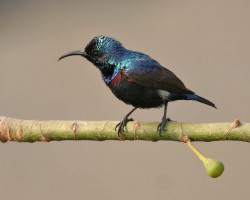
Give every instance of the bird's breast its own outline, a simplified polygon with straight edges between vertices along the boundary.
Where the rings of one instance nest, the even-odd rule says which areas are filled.
[[[167,99],[169,93],[164,91],[145,87],[137,84],[133,80],[128,77],[121,71],[120,70],[114,78],[107,84],[115,96],[119,99],[128,104],[130,104],[134,106],[134,107],[145,108],[159,107],[163,105],[165,99]]]
[[[117,87],[121,84],[125,84],[126,81],[129,81],[126,76],[122,71],[118,71],[118,73],[113,77],[112,78],[112,79],[109,83],[109,87]]]

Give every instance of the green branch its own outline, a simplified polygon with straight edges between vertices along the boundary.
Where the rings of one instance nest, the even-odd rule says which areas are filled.
[[[117,133],[114,128],[118,122],[114,121],[47,121],[25,120],[4,117],[0,117],[0,139],[2,142],[13,141],[24,142],[47,141],[74,140],[94,140],[98,141],[107,140],[118,140]],[[182,141],[182,135],[188,136],[191,141],[210,141],[229,140],[233,140],[249,142],[250,140],[250,124],[248,123],[240,124],[238,120],[235,120],[234,123],[219,123],[197,124],[170,122],[168,123],[166,128],[167,130],[162,133],[162,138],[156,131],[158,123],[146,123],[132,122],[128,123],[125,135],[125,140],[141,140],[154,141],[163,140]]]
[[[169,122],[166,127],[167,131],[162,132],[162,138],[156,131],[157,123],[146,123],[132,122],[128,123],[126,133],[118,138],[117,133],[114,128],[118,122],[110,121],[47,121],[25,120],[3,117],[0,116],[0,141],[5,142],[10,141],[27,142],[44,141],[49,142],[49,141],[72,140],[95,140],[99,141],[106,140],[116,140],[120,139],[133,140],[146,140],[150,141],[167,140],[178,141],[185,142],[203,163],[207,173],[210,177],[217,178],[223,173],[224,169],[223,163],[217,160],[206,157],[199,151],[195,147],[190,141],[207,141],[230,140],[235,140],[249,142],[250,140],[250,124],[243,124],[236,120],[232,123],[220,123],[198,124],[189,124],[185,123]]]

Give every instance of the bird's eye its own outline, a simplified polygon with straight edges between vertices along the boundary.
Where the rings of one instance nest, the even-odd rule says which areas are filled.
[[[95,56],[99,56],[100,55],[99,51],[94,51],[91,53]]]

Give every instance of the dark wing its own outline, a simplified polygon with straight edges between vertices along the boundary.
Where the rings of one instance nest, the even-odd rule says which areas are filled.
[[[142,59],[136,59],[131,61],[129,66],[124,71],[127,77],[132,81],[140,85],[152,88],[164,90],[169,92],[186,93],[193,93],[191,90],[187,89],[183,83],[174,73],[167,69],[163,67],[156,61],[150,58],[144,58]]]

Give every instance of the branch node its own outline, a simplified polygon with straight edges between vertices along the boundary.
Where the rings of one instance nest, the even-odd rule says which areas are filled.
[[[133,124],[134,136],[134,140],[138,140],[139,139],[137,135],[137,131],[141,126],[142,125],[138,122],[136,122]]]
[[[16,138],[18,142],[22,142],[23,133],[22,126],[20,123],[16,132]]]
[[[3,116],[1,116],[0,119],[0,141],[4,143],[8,141],[10,141],[14,140],[14,139],[11,133],[11,126],[9,121],[7,117]]]
[[[118,139],[121,141],[125,141],[125,137],[123,133],[118,133]]]
[[[232,122],[231,127],[231,129],[238,128],[236,127],[240,126],[241,122],[240,124],[240,120],[236,119]]]
[[[231,123],[230,128],[226,134],[225,135],[224,139],[227,139],[228,135],[232,132],[231,131],[241,125],[240,120],[236,119]]]
[[[182,135],[180,140],[182,141],[180,142],[185,142],[186,143],[190,141],[190,137],[189,139],[188,135]]]
[[[45,135],[42,130],[41,124],[39,124],[41,135],[41,136],[40,140],[45,142],[49,142],[49,140]]]
[[[45,142],[49,142],[49,141],[43,133],[41,133],[42,135],[40,139],[40,140]]]
[[[76,121],[75,123],[73,123],[71,128],[72,130],[74,141],[76,138],[76,132],[78,128],[78,125]]]

